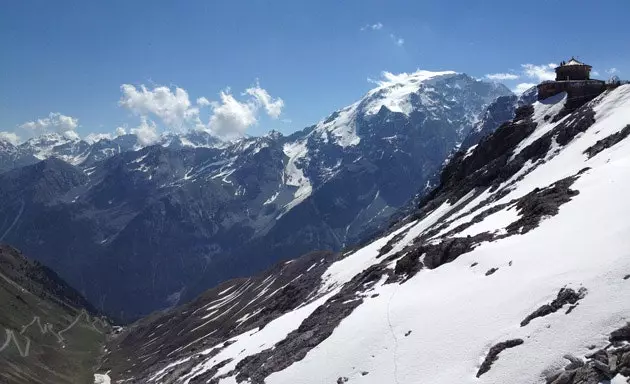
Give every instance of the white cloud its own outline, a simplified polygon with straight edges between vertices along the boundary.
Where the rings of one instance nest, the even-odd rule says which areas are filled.
[[[38,119],[34,121],[29,121],[20,125],[19,127],[26,130],[31,131],[36,134],[52,131],[62,134],[73,131],[78,127],[78,119],[73,117],[51,112],[47,117]],[[74,135],[70,134],[68,135],[72,136]]]
[[[619,72],[618,69],[613,67],[614,68],[611,68],[605,71],[609,74],[612,75],[613,75]]]
[[[555,74],[554,70],[557,64],[550,63],[542,65],[526,64],[522,64],[523,71],[526,76],[530,78],[535,79],[539,82],[555,79]]]
[[[128,133],[127,132],[126,126],[120,126],[116,128],[115,133],[115,137],[122,136]]]
[[[145,118],[151,115],[158,117],[169,129],[180,130],[189,124],[197,125],[199,122],[199,109],[192,106],[187,92],[183,88],[175,87],[173,91],[169,87],[163,86],[159,86],[149,89],[144,85],[140,85],[138,88],[130,84],[123,84],[121,87],[122,94],[119,104],[133,112],[135,114]]]
[[[210,105],[210,101],[205,97],[199,97],[201,98],[197,98],[196,103],[201,107],[209,106]]]
[[[255,85],[245,90],[241,95],[245,96],[245,100],[238,100],[228,89],[221,92],[219,101],[211,101],[204,97],[198,97],[193,105],[186,90],[178,87],[172,88],[164,86],[156,86],[150,89],[144,85],[136,86],[125,84],[121,85],[122,96],[118,103],[140,117],[142,122],[139,127],[132,129],[131,133],[142,135],[142,144],[147,145],[157,140],[159,135],[156,124],[150,117],[157,117],[167,129],[178,131],[188,129],[208,130],[218,136],[228,138],[242,136],[248,128],[258,122],[258,116],[261,110],[274,119],[279,118],[284,107],[284,101],[280,98],[274,98],[256,81]],[[200,118],[200,108],[210,107],[211,115],[207,124],[203,123]],[[122,130],[116,134],[123,134]]]
[[[402,47],[403,46],[405,41],[404,39],[393,34],[390,34],[390,38],[393,40],[394,44],[400,47]]]
[[[221,102],[212,102],[211,106],[213,113],[208,124],[208,128],[211,132],[220,137],[229,138],[237,137],[243,135],[249,127],[257,123],[257,118],[256,116],[258,107],[256,103],[250,102],[240,102],[234,98],[229,89],[220,93]]]
[[[488,79],[498,81],[511,80],[515,80],[520,78],[520,76],[516,74],[512,73],[496,73],[494,74],[487,74],[484,76]]]
[[[397,83],[406,82],[410,76],[414,74],[407,73],[403,72],[403,73],[396,74],[386,71],[381,71],[381,79],[376,79],[368,78],[367,81],[371,83],[375,84],[380,87],[392,85]]]
[[[374,24],[369,24],[364,26],[360,28],[361,31],[370,30],[380,30],[383,28],[383,24],[380,22],[378,22]]]
[[[265,89],[261,88],[257,81],[255,86],[247,89],[244,93],[244,95],[249,95],[253,97],[256,104],[263,107],[268,115],[276,120],[280,115],[284,106],[284,101],[280,98],[273,99]]]
[[[144,116],[142,116],[140,125],[136,128],[132,128],[130,132],[138,137],[138,141],[141,145],[145,146],[153,144],[157,142],[160,137],[155,124],[153,121],[149,120]]]
[[[519,83],[512,91],[516,94],[521,94],[529,89],[534,86],[536,86],[536,84],[532,83]]]
[[[13,145],[18,145],[21,141],[20,137],[15,133],[13,132],[9,132],[4,131],[0,132],[0,141],[4,141],[8,142]]]

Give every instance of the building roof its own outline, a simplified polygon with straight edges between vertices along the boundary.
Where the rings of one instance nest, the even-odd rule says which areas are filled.
[[[582,66],[591,67],[590,65],[583,63],[573,57],[567,62],[566,62],[559,66],[561,67],[570,66]]]

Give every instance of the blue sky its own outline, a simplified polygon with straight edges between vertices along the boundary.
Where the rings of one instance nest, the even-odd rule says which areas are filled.
[[[236,131],[259,136],[272,129],[288,133],[317,122],[329,113],[354,101],[374,85],[366,80],[380,78],[382,71],[397,73],[420,69],[461,71],[480,78],[488,74],[509,74],[504,83],[514,90],[521,83],[535,83],[549,72],[548,64],[576,55],[593,66],[601,78],[608,78],[613,67],[621,78],[630,78],[630,24],[626,23],[630,8],[628,0],[542,0],[523,2],[489,0],[481,2],[466,0],[421,1],[331,0],[305,1],[209,1],[24,1],[3,3],[0,20],[0,131],[14,132],[25,138],[41,129],[69,128],[84,136],[92,132],[113,132],[118,127],[129,129],[155,124],[158,129],[182,129],[212,125],[228,131],[234,123]]]

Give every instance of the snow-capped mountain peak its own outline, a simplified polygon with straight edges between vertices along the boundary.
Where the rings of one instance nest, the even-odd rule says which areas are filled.
[[[412,73],[403,73],[396,75],[387,72],[383,73],[384,79],[377,82],[378,86],[367,93],[362,108],[366,115],[373,115],[378,113],[382,107],[386,107],[389,111],[401,113],[408,115],[413,111],[414,107],[410,99],[410,95],[418,92],[424,86],[428,86],[435,83],[438,79],[458,74],[453,71],[445,71],[435,72],[423,70],[419,70]]]
[[[404,73],[396,75],[385,72],[383,80],[376,82],[378,86],[371,90],[360,100],[334,113],[317,125],[311,134],[325,141],[329,139],[343,148],[358,145],[361,140],[362,132],[356,128],[364,121],[376,118],[382,111],[389,114],[399,114],[409,119],[413,113],[422,113],[425,119],[451,121],[462,126],[461,132],[467,131],[466,125],[476,122],[484,107],[499,97],[513,94],[501,84],[487,82],[475,79],[465,74],[452,71],[441,71],[437,72],[421,70],[411,73]]]

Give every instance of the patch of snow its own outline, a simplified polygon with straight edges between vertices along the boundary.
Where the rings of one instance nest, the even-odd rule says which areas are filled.
[[[109,374],[94,374],[94,384],[111,384],[111,378],[107,375]]]
[[[284,144],[283,151],[288,158],[288,160],[284,172],[284,181],[286,185],[296,187],[297,188],[293,196],[293,200],[284,206],[285,213],[310,196],[312,192],[312,186],[308,177],[306,177],[302,168],[308,159],[308,149],[306,145],[306,141],[301,142],[291,143]]]

